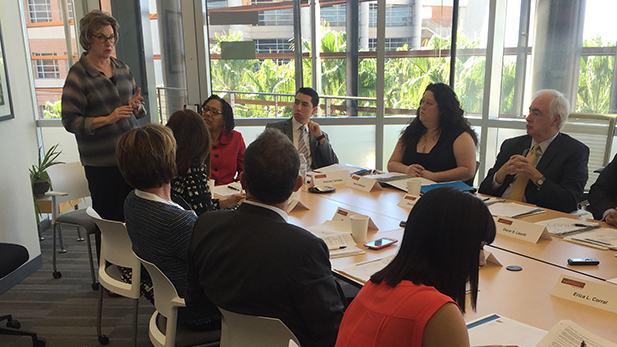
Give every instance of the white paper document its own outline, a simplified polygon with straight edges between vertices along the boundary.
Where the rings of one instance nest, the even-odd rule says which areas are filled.
[[[604,249],[617,250],[617,229],[607,228],[601,228],[599,229],[591,230],[575,234],[564,238],[566,240],[570,240],[577,241],[580,243],[589,244],[602,247],[606,247]]]
[[[562,320],[554,326],[536,346],[537,347],[579,347],[583,346],[590,347],[617,347],[617,344],[604,339],[586,330],[570,320]]]
[[[361,254],[365,254],[365,252],[356,246],[356,244],[351,234],[351,226],[349,220],[345,220],[343,221],[327,221],[322,224],[305,228],[309,231],[324,241],[330,250],[330,258],[336,258]]]
[[[387,265],[389,264],[394,257],[393,255],[387,257],[371,260],[355,264],[352,264],[334,269],[349,276],[354,279],[359,281],[363,283],[367,282],[373,274],[383,269]]]
[[[242,192],[242,187],[240,182],[233,182],[226,185],[215,186],[213,190],[213,194],[219,197],[224,198],[231,196],[235,194],[238,194]]]
[[[467,327],[471,346],[506,345],[516,345],[520,347],[535,347],[547,332],[546,331],[496,314],[492,314],[467,323]]]
[[[598,228],[600,225],[599,223],[591,222],[583,222],[576,219],[561,217],[542,221],[535,223],[537,224],[545,226],[550,234],[556,236],[567,236]]]
[[[312,171],[314,172],[319,173],[324,173],[340,171],[345,171],[345,170],[349,171],[350,175],[354,173],[363,169],[363,168],[359,167],[342,164],[334,164],[316,169]]]
[[[372,175],[368,175],[363,177],[374,179],[378,181],[382,186],[387,185],[400,190],[407,192],[407,180],[416,176],[399,173],[393,172],[380,174]],[[436,183],[431,180],[425,178],[419,177],[421,181],[421,185],[428,185]]]
[[[493,216],[501,216],[505,217],[514,218],[520,217],[523,215],[545,212],[545,211],[534,206],[531,206],[513,203],[495,203],[488,206],[489,210]]]

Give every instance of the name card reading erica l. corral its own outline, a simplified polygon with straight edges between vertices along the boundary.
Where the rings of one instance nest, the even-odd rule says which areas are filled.
[[[360,176],[353,174],[347,182],[347,186],[352,187],[350,188],[358,189],[362,191],[369,192],[374,189],[377,190],[384,190],[381,186],[378,181],[366,177]]]
[[[566,275],[561,275],[559,279],[550,294],[554,296],[612,312],[617,314],[617,290],[615,290],[615,285],[599,283]]]
[[[420,196],[414,195],[405,194],[405,195],[397,205],[400,207],[405,208],[412,209],[420,198]]]
[[[552,240],[545,226],[516,219],[501,217],[494,217],[498,234],[502,234],[529,242],[533,243],[537,243],[541,238],[545,239]]]
[[[314,173],[313,178],[314,186],[334,185],[343,184],[347,184],[349,177],[349,171],[338,171],[323,173]]]

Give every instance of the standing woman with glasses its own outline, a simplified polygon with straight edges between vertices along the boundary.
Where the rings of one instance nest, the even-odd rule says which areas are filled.
[[[103,218],[120,221],[124,221],[123,207],[125,198],[132,189],[125,181],[120,172],[115,157],[116,144],[122,135],[132,129],[138,127],[137,119],[146,115],[141,96],[128,66],[111,56],[118,37],[118,22],[111,16],[99,10],[94,10],[81,19],[79,41],[85,52],[71,68],[65,82],[62,97],[62,122],[67,131],[75,134],[81,161],[88,181],[93,207]]]
[[[213,93],[202,105],[202,116],[206,122],[209,130],[212,145],[210,178],[214,180],[216,186],[230,183],[238,179],[239,174],[243,171],[244,165],[244,154],[246,147],[242,136],[239,132],[232,130],[235,126],[233,112],[232,108],[227,101]]]

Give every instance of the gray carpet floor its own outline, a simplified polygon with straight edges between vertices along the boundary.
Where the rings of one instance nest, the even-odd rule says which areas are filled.
[[[86,242],[76,242],[76,232],[74,228],[64,227],[64,237],[67,253],[57,255],[58,270],[62,272],[62,278],[54,279],[52,275],[52,238],[50,229],[44,233],[45,240],[41,241],[41,249],[43,261],[43,267],[0,296],[0,314],[10,314],[22,324],[21,329],[34,331],[46,339],[48,347],[94,347],[101,346],[97,339],[96,322],[98,302],[98,291],[92,290]],[[109,337],[109,346],[132,346],[132,300],[126,298],[104,295],[103,304],[103,333]],[[141,297],[139,311],[138,346],[151,346],[148,335],[148,322],[155,308]],[[0,347],[13,347],[32,346],[32,340],[28,337],[21,337],[0,335]],[[92,242],[94,250],[94,236]]]

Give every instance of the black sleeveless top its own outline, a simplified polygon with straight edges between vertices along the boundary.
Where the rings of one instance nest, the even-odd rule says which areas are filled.
[[[421,165],[427,170],[433,172],[439,172],[449,170],[457,167],[457,162],[453,150],[453,142],[464,132],[464,129],[456,129],[446,132],[442,132],[435,146],[431,149],[429,153],[417,153],[417,145],[420,138],[415,139],[405,148],[402,160],[402,163],[406,165],[417,164]]]

